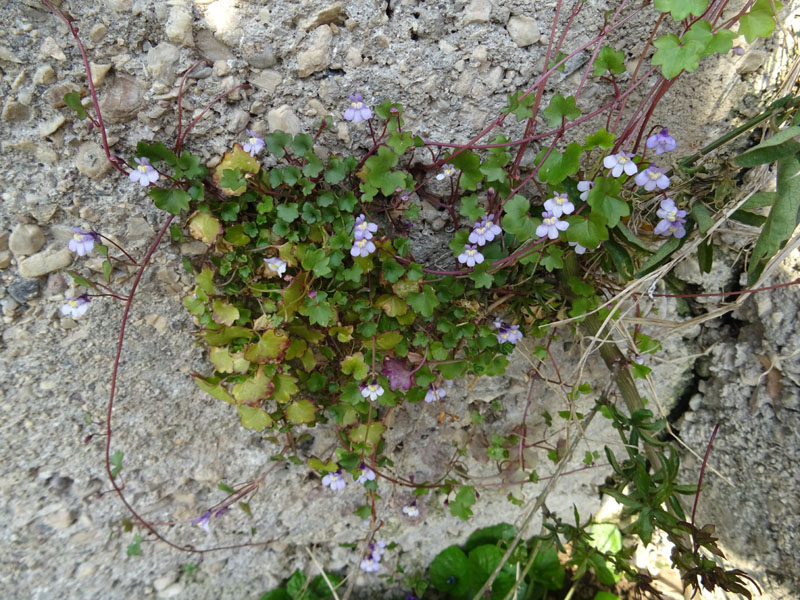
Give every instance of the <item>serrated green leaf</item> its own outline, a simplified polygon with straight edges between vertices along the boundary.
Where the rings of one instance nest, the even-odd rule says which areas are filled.
[[[368,368],[363,355],[361,352],[357,352],[346,357],[342,360],[341,365],[342,372],[347,375],[351,375],[355,380],[360,381],[366,378],[368,373]]]
[[[700,59],[705,46],[697,41],[689,40],[684,44],[673,34],[668,34],[656,39],[653,44],[658,49],[651,59],[653,65],[661,66],[663,76],[667,79],[672,79],[683,71],[692,72],[698,68]]]
[[[272,379],[274,386],[273,396],[277,402],[283,404],[291,400],[292,396],[298,393],[299,389],[296,384],[297,378],[287,373],[280,373],[275,375]]]
[[[749,12],[742,16],[739,21],[739,34],[744,35],[748,43],[752,43],[756,38],[760,37],[765,38],[770,36],[774,30],[776,25],[776,16],[773,11],[773,3],[776,10],[780,11],[783,6],[783,4],[777,0],[756,0]]]
[[[700,16],[704,13],[708,6],[708,0],[655,0],[654,5],[655,9],[661,12],[669,12],[675,21],[680,21],[684,19],[690,14],[696,16]]]
[[[440,303],[432,286],[423,284],[423,291],[420,293],[409,293],[406,299],[407,303],[419,314],[427,318],[431,317],[435,309]]]
[[[623,51],[617,51],[608,46],[604,46],[599,52],[593,64],[593,75],[597,77],[602,75],[607,71],[613,74],[619,74],[625,71],[624,60],[625,56]]]
[[[576,106],[576,101],[574,97],[570,95],[565,98],[560,93],[556,93],[551,99],[547,108],[543,109],[542,113],[548,120],[550,127],[560,126],[564,118],[571,121],[580,116],[581,112]]]

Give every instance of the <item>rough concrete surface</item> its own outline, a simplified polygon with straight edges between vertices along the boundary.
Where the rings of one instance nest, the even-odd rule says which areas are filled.
[[[63,105],[64,93],[88,90],[80,57],[65,27],[35,0],[0,3],[1,140],[4,169],[0,173],[0,374],[0,499],[5,517],[0,525],[0,588],[6,598],[257,598],[297,568],[316,573],[306,548],[329,570],[348,571],[357,561],[356,552],[338,544],[360,544],[369,527],[352,513],[365,499],[354,485],[335,495],[304,467],[280,462],[251,501],[252,518],[237,510],[213,521],[210,534],[189,523],[225,496],[216,484],[245,482],[271,468],[279,447],[242,428],[230,407],[198,391],[189,373],[208,371],[203,349],[192,341],[192,322],[179,300],[194,285],[180,263],[194,248],[163,241],[142,281],[129,324],[114,415],[112,450],[123,450],[125,491],[132,504],[174,542],[199,548],[273,540],[272,544],[209,552],[195,575],[184,575],[181,566],[198,558],[157,543],[142,542],[142,556],[125,556],[134,532],[124,532],[120,521],[129,516],[106,482],[103,462],[109,377],[121,310],[111,301],[93,301],[90,312],[78,321],[61,315],[59,307],[76,292],[64,268],[103,272],[100,260],[76,258],[65,250],[72,225],[98,231],[141,255],[165,219],[138,185],[118,176],[105,159],[98,135]],[[177,86],[183,73],[200,57],[209,60],[192,72],[183,100],[184,125],[215,95],[246,81],[253,86],[214,106],[189,135],[186,146],[213,166],[248,127],[261,134],[276,129],[312,132],[322,116],[334,115],[336,136],[328,149],[360,151],[370,142],[368,129],[341,120],[349,93],[359,91],[370,105],[389,98],[406,106],[406,126],[428,139],[463,143],[505,105],[507,95],[530,85],[542,69],[555,3],[517,0],[360,1],[106,0],[59,3],[76,19],[91,62],[114,153],[131,158],[137,141],[175,139]],[[662,398],[669,407],[688,390],[696,390],[679,427],[689,446],[702,453],[714,423],[723,422],[711,462],[734,486],[711,474],[699,514],[717,524],[732,564],[752,571],[770,599],[796,599],[800,591],[797,448],[799,399],[797,290],[789,288],[754,297],[729,319],[691,330],[652,359]],[[506,433],[523,418],[529,358],[520,347],[506,377],[457,384],[442,406],[412,406],[399,410],[386,441],[397,446],[396,472],[426,480],[439,477],[457,442],[467,444],[470,473],[500,482],[491,465],[476,459],[483,447],[467,430],[470,409],[485,414],[488,432]],[[764,107],[760,97],[774,91],[789,59],[775,42],[737,42],[746,52],[718,57],[673,87],[651,121],[670,128],[682,148],[695,148]],[[468,524],[451,517],[440,494],[421,497],[419,518],[409,519],[399,511],[412,499],[407,490],[386,486],[377,509],[385,524],[378,537],[399,544],[383,561],[413,574],[448,544],[461,542],[474,528],[521,516],[506,495],[534,499],[541,486],[484,488]],[[568,476],[548,501],[548,508],[569,519],[574,502],[585,517],[598,509],[603,468]],[[543,410],[552,414],[567,407],[555,392],[537,388],[529,412],[529,427],[554,444],[565,432],[544,427]],[[643,13],[613,38],[631,74],[653,20]],[[590,39],[612,2],[589,1],[577,18],[568,48]],[[578,57],[552,81],[570,91],[578,85],[588,55]],[[598,419],[586,433],[593,446],[579,445],[575,467],[585,451],[615,439]],[[331,434],[312,429],[312,440],[299,451],[324,456],[336,443]],[[583,96],[584,109],[611,99],[609,85],[589,82]],[[356,596],[382,598],[382,579],[360,573]],[[564,365],[576,359],[577,344],[565,329],[555,351]],[[716,264],[717,281],[736,279],[741,266],[732,261]],[[592,360],[583,375],[601,390],[608,375]],[[444,220],[427,206],[423,232],[442,230]],[[797,278],[798,261],[775,273],[774,282]],[[509,118],[506,136],[519,135],[522,126]],[[685,358],[708,351],[712,365]],[[436,261],[438,249],[433,244],[422,253]],[[687,477],[698,465],[687,455]],[[420,233],[420,246],[438,238]],[[439,424],[441,409],[454,416]]]

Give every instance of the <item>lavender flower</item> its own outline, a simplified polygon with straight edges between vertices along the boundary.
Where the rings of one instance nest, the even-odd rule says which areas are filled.
[[[64,315],[69,315],[73,318],[78,318],[85,314],[89,307],[90,300],[88,295],[84,294],[77,297],[70,299],[66,304],[61,307],[61,313]]]
[[[361,560],[360,566],[361,570],[368,572],[378,572],[380,569],[380,564],[378,560],[375,560],[371,555]]]
[[[360,476],[356,479],[356,483],[362,484],[368,481],[373,481],[376,479],[376,475],[363,461],[359,468]]]
[[[606,168],[611,169],[611,173],[614,178],[619,177],[624,172],[629,176],[634,176],[638,171],[638,167],[632,160],[634,153],[620,152],[614,155],[609,155],[604,158],[603,163]]]
[[[660,132],[649,137],[646,142],[647,148],[655,148],[656,154],[660,154],[665,152],[669,152],[675,150],[677,146],[675,139],[670,136],[667,128],[663,128]]]
[[[643,186],[646,191],[652,191],[657,187],[661,190],[665,189],[669,186],[670,180],[663,172],[666,170],[652,165],[635,176],[636,185]]]
[[[514,345],[519,341],[523,339],[523,335],[519,330],[519,325],[513,325],[509,326],[499,319],[498,319],[494,321],[494,326],[498,331],[496,335],[498,343],[503,344],[501,343],[509,342]]]
[[[379,541],[368,545],[369,553],[361,562],[359,567],[366,572],[378,572],[380,569],[380,562],[385,550],[386,543],[383,541]]]
[[[477,264],[484,262],[484,257],[481,252],[477,250],[475,245],[466,244],[464,251],[457,258],[461,264],[465,264],[470,267],[474,267]]]
[[[99,242],[99,235],[93,232],[85,232],[79,228],[74,227],[70,229],[73,231],[73,235],[68,244],[68,249],[80,256],[84,256],[92,251],[95,242]]]
[[[369,400],[374,401],[379,397],[384,394],[384,390],[381,385],[374,381],[372,383],[361,387],[361,393],[364,398],[369,398]]]
[[[587,248],[583,247],[583,246],[576,242],[569,242],[569,245],[575,249],[576,254],[580,255],[584,254],[587,250]]]
[[[210,533],[209,523],[211,516],[211,511],[209,510],[198,518],[191,521],[191,525],[197,525],[204,529],[206,533]]]
[[[280,277],[285,273],[287,266],[287,262],[277,257],[263,259],[265,263],[269,272],[276,273]]]
[[[552,212],[547,211],[542,213],[543,223],[537,227],[536,236],[543,237],[547,236],[550,239],[557,239],[560,231],[564,231],[568,229],[569,223],[559,220]]]
[[[378,228],[377,224],[367,221],[364,214],[360,214],[358,218],[356,219],[354,227],[354,236],[355,240],[372,239],[373,233],[377,232]]]
[[[453,164],[448,163],[443,165],[443,171],[435,176],[437,180],[443,180],[444,178],[452,176],[456,174],[456,169]]]
[[[436,386],[434,384],[430,384],[425,396],[424,401],[428,403],[444,398],[447,394],[446,390]]]
[[[577,189],[581,192],[580,197],[581,201],[586,201],[588,197],[589,192],[594,185],[594,181],[583,180],[578,182]]]
[[[134,159],[138,166],[130,172],[129,177],[131,181],[138,182],[141,186],[145,187],[153,183],[159,179],[159,175],[147,158],[143,157]]]
[[[350,252],[353,257],[358,256],[365,257],[369,255],[376,250],[375,244],[369,239],[356,239],[352,247]]]
[[[502,227],[494,222],[494,215],[490,214],[489,216],[482,219],[478,222],[475,222],[473,231],[469,234],[469,241],[473,244],[477,244],[478,246],[482,246],[489,242],[493,241],[495,237],[502,234]]]
[[[346,485],[346,481],[341,473],[341,469],[339,469],[334,473],[329,473],[322,478],[322,482],[323,486],[329,487],[333,491],[340,491],[344,489]]]
[[[372,111],[364,102],[361,93],[357,93],[355,94],[350,94],[350,106],[344,113],[345,120],[356,123],[370,119],[372,115]]]
[[[419,516],[420,513],[418,507],[413,503],[402,508],[402,512],[408,516],[413,518]]]
[[[249,153],[252,158],[257,154],[265,147],[265,143],[263,138],[258,137],[252,130],[248,129],[246,131],[250,136],[245,144],[243,144],[242,148],[244,151]]]
[[[661,220],[654,229],[654,233],[658,235],[673,236],[680,239],[686,235],[685,224],[686,211],[677,208],[674,202],[671,198],[667,198],[661,202],[657,215]]]
[[[559,218],[563,215],[572,213],[575,209],[574,205],[569,200],[566,193],[556,193],[553,198],[547,200],[544,204],[545,210],[551,212],[555,217]]]

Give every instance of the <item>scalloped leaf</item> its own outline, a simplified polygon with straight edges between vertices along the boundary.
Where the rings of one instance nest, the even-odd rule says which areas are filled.
[[[258,161],[247,152],[245,152],[239,144],[235,144],[233,151],[225,153],[221,161],[216,167],[212,178],[215,184],[221,188],[222,193],[227,196],[238,196],[242,194],[246,191],[246,186],[243,185],[235,189],[221,187],[221,183],[225,170],[234,170],[238,169],[243,173],[257,173],[260,168]]]
[[[264,372],[263,367],[259,367],[254,376],[246,381],[234,385],[232,391],[234,397],[239,404],[248,404],[258,402],[267,398],[273,393],[274,386],[271,380]]]
[[[287,336],[270,329],[263,332],[258,342],[248,347],[245,352],[244,357],[249,361],[261,364],[281,362],[284,358],[285,353],[291,343],[291,339]]]
[[[368,368],[364,360],[363,354],[361,352],[357,352],[346,357],[341,363],[342,372],[346,374],[352,374],[353,378],[359,381],[365,379],[368,373]]]
[[[381,437],[385,430],[385,426],[379,422],[359,425],[351,429],[349,435],[349,439],[354,443],[363,443],[369,448],[375,448],[380,441]]]
[[[240,405],[237,410],[243,427],[250,430],[257,431],[262,431],[267,428],[271,428],[274,422],[272,418],[261,408],[244,405]]]
[[[239,311],[236,307],[221,300],[214,300],[212,305],[213,309],[212,317],[215,322],[224,325],[231,326],[239,317]]]
[[[317,410],[315,406],[307,399],[302,399],[304,400],[295,401],[287,407],[285,415],[288,421],[295,424],[309,424],[315,422],[315,414]]]

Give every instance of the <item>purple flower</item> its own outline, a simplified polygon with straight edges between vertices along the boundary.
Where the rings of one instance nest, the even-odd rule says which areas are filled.
[[[372,401],[375,401],[376,399],[384,394],[384,390],[381,385],[374,381],[371,384],[365,385],[360,388],[362,396],[366,399],[367,398]]]
[[[587,250],[587,248],[583,247],[583,246],[576,242],[569,242],[569,245],[575,249],[576,254],[580,255],[584,254]]]
[[[361,571],[369,572],[378,572],[381,568],[378,560],[376,560],[370,555],[362,560],[360,564]]]
[[[372,111],[363,101],[362,95],[359,93],[354,94],[350,94],[350,106],[344,113],[345,120],[354,122],[355,123],[370,119],[372,115]]]
[[[251,130],[247,128],[247,132],[250,136],[245,144],[243,144],[242,148],[244,151],[249,153],[252,158],[257,154],[265,147],[265,143],[263,138],[259,137]]]
[[[380,569],[380,562],[385,550],[386,543],[383,541],[379,541],[368,545],[369,553],[361,562],[359,567],[366,572],[378,572]]]
[[[624,172],[629,176],[634,176],[638,171],[638,167],[632,160],[634,153],[620,152],[614,155],[609,155],[604,158],[603,163],[606,168],[611,169],[611,173],[614,178],[619,177]]]
[[[457,171],[453,164],[448,163],[443,165],[443,171],[435,176],[437,180],[442,180],[446,177],[449,177],[455,175]]]
[[[560,231],[564,231],[568,229],[569,225],[566,221],[561,221],[554,215],[548,211],[542,213],[543,223],[537,227],[536,236],[543,237],[547,236],[550,239],[557,239]]]
[[[594,185],[594,181],[582,180],[584,181],[579,181],[577,185],[577,189],[581,192],[580,197],[581,201],[586,201],[588,197],[589,192]]]
[[[446,390],[442,389],[438,387],[433,384],[430,384],[425,396],[424,399],[426,403],[430,403],[437,400],[444,398],[447,394]]]
[[[268,271],[276,274],[280,277],[285,273],[287,266],[287,262],[277,257],[263,259],[267,267]]]
[[[669,186],[670,180],[664,173],[664,169],[652,165],[635,176],[636,185],[643,186],[646,191],[652,191],[657,187],[661,190],[665,189]]]
[[[376,250],[375,244],[369,239],[356,239],[352,247],[350,252],[353,257],[359,256],[364,257],[369,255]]]
[[[68,249],[80,256],[84,256],[92,251],[95,242],[99,242],[99,235],[93,232],[85,232],[78,228],[74,227],[70,229],[73,231],[73,235],[68,244]]]
[[[386,542],[381,540],[376,542],[370,543],[368,547],[371,553],[371,556],[380,561],[385,551]]]
[[[358,218],[356,219],[354,227],[354,236],[355,240],[372,239],[373,233],[377,232],[378,228],[377,224],[367,221],[364,214],[360,214]]]
[[[547,200],[544,204],[544,209],[552,213],[555,217],[559,218],[563,215],[572,213],[575,209],[574,205],[569,200],[566,193],[556,193],[553,198]]]
[[[667,198],[661,202],[657,215],[661,220],[654,229],[654,233],[658,235],[673,236],[680,239],[686,235],[685,224],[686,211],[677,208],[674,202],[671,198]]]
[[[523,339],[523,335],[519,330],[519,325],[509,326],[499,319],[494,321],[494,325],[497,330],[497,341],[501,344],[507,342],[516,345],[517,342]]]
[[[340,491],[344,489],[346,485],[346,481],[341,473],[341,469],[339,469],[334,473],[329,473],[322,478],[322,482],[323,486],[329,487],[333,491]]]
[[[373,481],[376,479],[376,475],[366,464],[362,462],[359,468],[360,476],[356,479],[356,483],[362,484],[368,481]]]
[[[466,244],[464,251],[457,258],[461,264],[465,264],[470,267],[474,267],[477,264],[484,262],[484,257],[481,252],[477,250],[475,245]]]
[[[502,227],[494,222],[494,215],[490,214],[489,216],[482,219],[478,222],[475,222],[473,231],[469,234],[469,241],[473,244],[477,244],[478,246],[482,246],[489,242],[493,241],[495,237],[502,234]]]
[[[667,128],[663,128],[660,132],[649,137],[646,142],[647,148],[655,148],[656,154],[659,154],[675,150],[677,146],[675,139],[670,136]]]
[[[204,529],[208,533],[210,533],[209,522],[211,515],[211,511],[208,511],[196,519],[191,521],[191,525],[197,525]]]
[[[413,503],[402,508],[402,512],[408,516],[413,518],[419,516],[420,513],[418,507]]]
[[[159,175],[147,158],[143,157],[134,159],[138,166],[130,172],[129,177],[131,181],[138,182],[141,186],[145,187],[153,183],[159,179]]]
[[[61,307],[61,313],[64,315],[69,315],[73,318],[78,318],[85,314],[89,307],[90,300],[88,295],[84,294],[77,297],[70,299],[66,304]]]

